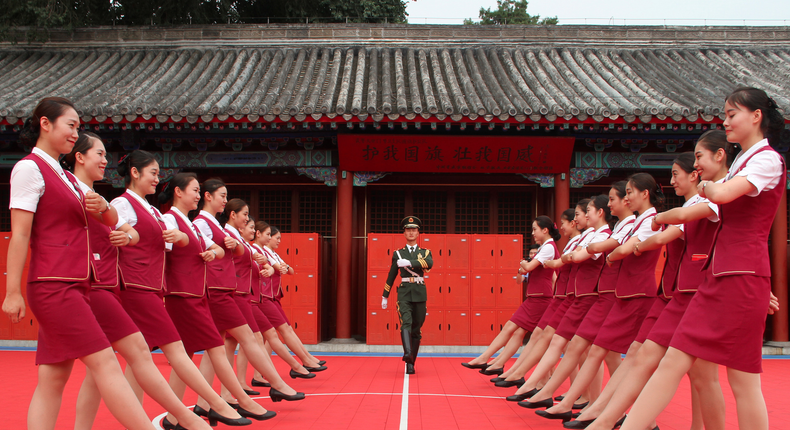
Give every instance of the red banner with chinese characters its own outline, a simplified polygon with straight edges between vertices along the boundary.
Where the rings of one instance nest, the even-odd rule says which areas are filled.
[[[421,172],[514,173],[532,173],[539,174],[568,172],[575,139],[571,137],[525,137],[398,135],[376,134],[340,134],[338,138],[339,158],[339,169],[350,171]]]

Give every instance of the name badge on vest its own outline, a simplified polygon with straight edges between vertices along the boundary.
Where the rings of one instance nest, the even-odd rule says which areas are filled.
[[[99,253],[93,253],[93,256],[94,260],[99,261],[100,261],[101,257]]]

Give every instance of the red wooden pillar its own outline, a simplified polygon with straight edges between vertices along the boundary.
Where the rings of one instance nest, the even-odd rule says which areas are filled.
[[[771,259],[772,289],[773,293],[778,299],[780,310],[772,318],[772,341],[785,342],[790,341],[789,330],[790,330],[788,318],[788,291],[787,250],[787,193],[784,192],[780,201],[779,207],[771,229]]]
[[[353,194],[353,172],[345,171],[338,171],[337,178],[337,280],[336,339],[351,339],[351,296],[352,242],[353,232],[352,228],[353,212],[352,198]]]
[[[567,173],[556,174],[554,180],[554,222],[559,228],[561,221],[561,216],[564,211],[570,207],[570,172],[565,172]],[[565,239],[564,237],[559,241],[558,246],[562,249],[565,245]]]

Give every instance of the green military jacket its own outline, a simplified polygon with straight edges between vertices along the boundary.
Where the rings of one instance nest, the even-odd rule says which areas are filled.
[[[388,276],[383,293],[383,297],[388,298],[391,288],[399,271],[402,281],[398,289],[398,300],[414,302],[422,302],[427,301],[427,291],[424,283],[408,282],[408,278],[415,277],[409,270],[421,277],[431,269],[433,264],[432,257],[429,249],[424,249],[417,246],[414,253],[409,253],[408,246],[404,246],[403,248],[392,254],[392,261]],[[402,268],[397,267],[398,251],[401,257],[410,261],[412,267]]]

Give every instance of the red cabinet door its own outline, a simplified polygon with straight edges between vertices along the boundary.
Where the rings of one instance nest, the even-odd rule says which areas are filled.
[[[476,309],[479,308],[492,308],[496,307],[496,297],[495,293],[496,289],[496,277],[494,273],[471,274],[471,307]]]
[[[299,234],[291,234],[292,238],[291,251],[292,255],[291,258],[293,266],[303,270],[307,269],[318,270],[319,260],[320,236],[316,233],[301,233]]]
[[[291,290],[290,294],[291,298],[290,303],[292,307],[310,307],[315,308],[317,305],[317,291],[318,283],[317,274],[314,272],[309,272],[305,271],[291,276]]]
[[[281,240],[280,244],[278,248],[273,250],[289,265],[294,265],[293,252],[292,247],[294,239],[295,233],[281,233]]]
[[[496,246],[496,236],[490,235],[478,234],[471,237],[471,263],[473,271],[494,271],[496,264],[495,248]]]
[[[296,307],[291,309],[291,324],[295,332],[304,344],[318,344],[318,318],[317,311],[313,308],[298,308]]]
[[[389,234],[369,234],[368,239],[368,256],[367,260],[368,264],[368,270],[389,270],[392,262],[393,242],[393,235]]]
[[[501,331],[506,323],[509,321],[516,309],[515,307],[513,310],[497,310],[497,326],[499,331]]]
[[[433,263],[432,270],[441,270],[445,268],[446,250],[446,235],[442,234],[424,234],[420,236],[420,241],[419,246],[422,248],[429,249]]]
[[[469,308],[470,280],[470,275],[467,273],[445,273],[444,292],[443,291],[445,308]]]
[[[444,339],[445,345],[470,345],[470,322],[469,311],[465,310],[445,310],[445,321],[446,329]]]
[[[443,291],[446,291],[445,280],[445,276],[442,272],[432,271],[424,276],[427,293],[427,305],[429,308],[438,309],[445,307],[445,296]]]
[[[506,309],[518,307],[523,300],[522,293],[523,284],[521,281],[521,276],[517,273],[498,273],[495,287],[496,307],[500,309]]]
[[[495,255],[497,260],[496,263],[496,268],[499,270],[503,270],[517,272],[519,263],[524,258],[523,253],[522,235],[498,235],[496,241]]]
[[[5,267],[7,263],[7,258],[10,241],[11,233],[9,232],[0,232],[0,265]]]
[[[444,311],[440,310],[430,310],[430,307],[426,314],[426,318],[421,330],[422,339],[421,341],[421,345],[444,345],[444,332],[446,331],[444,326]]]
[[[471,310],[471,345],[489,345],[499,332],[497,321],[497,311],[493,310]]]
[[[8,340],[12,339],[12,324],[9,318],[4,318],[0,317],[0,340]],[[0,273],[2,273],[2,278],[0,278],[0,297],[5,297],[6,292],[7,272],[5,265],[5,259],[0,262]],[[7,242],[5,243],[0,242],[0,246],[7,246]],[[30,314],[29,308],[27,308],[26,313]],[[0,235],[0,240],[3,238]]]
[[[367,308],[376,308],[380,307],[388,272],[384,271],[369,271],[367,275]],[[393,294],[396,289],[392,288],[391,290],[390,299],[394,297]],[[398,279],[396,276],[396,281],[394,282],[397,286]]]
[[[377,309],[367,311],[367,344],[374,345],[388,345],[393,343],[393,334],[394,330],[393,315],[394,311]]]
[[[280,303],[284,306],[291,306],[292,301],[293,285],[295,278],[293,275],[285,275],[280,278],[281,286],[283,293],[283,297],[280,299]]]
[[[446,248],[447,254],[445,258],[445,268],[451,270],[468,270],[470,267],[469,262],[470,246],[469,241],[471,236],[463,234],[464,235],[446,235]]]

